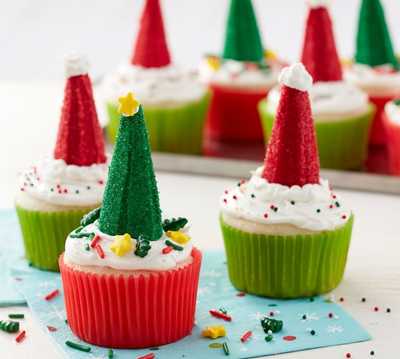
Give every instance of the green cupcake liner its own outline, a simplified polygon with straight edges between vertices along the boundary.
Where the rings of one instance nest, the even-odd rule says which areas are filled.
[[[65,240],[70,232],[78,226],[83,215],[94,208],[87,209],[53,212],[47,212],[27,210],[17,205],[16,209],[21,229],[25,250],[26,259],[34,266],[40,269],[52,271],[59,271],[58,260],[59,255],[64,251]]]
[[[205,122],[209,99],[208,93],[198,101],[171,108],[161,108],[148,106],[144,107],[146,125],[147,127],[152,150],[155,151],[190,154],[201,154],[202,150],[202,146],[203,130]],[[108,138],[111,143],[115,143],[115,140],[119,124],[120,115],[117,110],[117,106],[112,103],[107,103],[107,110],[109,118],[109,122],[107,126],[107,132]]]
[[[360,116],[343,118],[337,121],[319,121],[316,117],[315,124],[319,153],[321,167],[325,168],[349,170],[359,170],[363,168],[368,152],[368,142],[370,130],[375,111],[375,107],[370,104],[367,112]],[[269,111],[266,100],[259,102],[259,108],[264,134],[265,142],[267,142],[272,132],[272,129],[275,118],[275,114]]]
[[[293,235],[289,236],[271,235],[263,235],[244,232],[226,224],[221,217],[220,221],[225,245],[229,276],[232,283],[238,290],[258,295],[277,298],[292,298],[307,297],[322,294],[333,290],[340,282],[344,273],[351,236],[353,221],[352,216],[345,225],[339,229],[331,231],[325,231],[310,235]]]

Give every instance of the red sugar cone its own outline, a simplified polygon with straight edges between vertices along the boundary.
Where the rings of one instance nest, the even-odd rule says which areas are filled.
[[[67,59],[66,64],[66,72],[68,77],[64,93],[64,99],[54,155],[54,159],[63,159],[68,165],[87,166],[99,163],[105,163],[106,161],[102,131],[98,121],[92,90],[91,82],[87,73],[88,67],[87,63],[84,59],[75,56]]]
[[[169,65],[171,61],[165,34],[162,14],[159,0],[147,0],[141,17],[139,31],[130,64],[148,68],[154,68],[163,67]]]
[[[343,77],[341,64],[338,55],[333,30],[332,22],[326,6],[318,4],[318,0],[313,2],[317,4],[310,7],[306,25],[303,48],[301,61],[313,78],[315,82],[341,81]]]
[[[307,72],[302,64],[298,63],[282,70],[280,78],[280,82],[282,86],[280,100],[272,133],[267,150],[264,166],[263,177],[270,183],[276,183],[288,186],[303,186],[307,184],[315,184],[320,182],[319,171],[319,160],[314,127],[308,93],[307,90],[312,84],[312,78]]]

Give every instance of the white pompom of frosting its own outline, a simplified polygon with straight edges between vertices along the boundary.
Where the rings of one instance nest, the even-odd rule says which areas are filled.
[[[279,78],[279,82],[284,85],[288,87],[296,89],[302,91],[307,91],[311,88],[313,81],[312,77],[307,71],[302,63],[295,63],[290,66],[283,68],[280,74]]]
[[[84,56],[77,54],[72,54],[68,56],[67,56],[65,60],[65,72],[67,77],[71,77],[76,76],[83,75],[88,73],[89,64],[85,56]]]
[[[328,7],[329,6],[331,1],[329,0],[307,0],[308,5],[312,8],[324,7]]]

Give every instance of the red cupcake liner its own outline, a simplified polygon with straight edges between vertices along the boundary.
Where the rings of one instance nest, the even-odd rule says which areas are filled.
[[[387,138],[387,142],[386,140],[387,145],[388,161],[389,172],[394,175],[400,175],[400,125],[394,123],[389,119],[385,113],[383,113],[383,122],[385,127]]]
[[[372,145],[385,145],[387,141],[386,130],[384,124],[384,113],[385,105],[389,102],[399,97],[400,94],[394,96],[378,97],[370,96],[369,99],[376,107],[375,116],[372,123],[372,127],[370,132],[370,136],[369,143]]]
[[[60,268],[64,290],[65,303],[68,323],[73,333],[86,342],[100,346],[116,348],[143,348],[164,345],[178,340],[190,334],[194,325],[197,291],[202,254],[196,249],[192,250],[192,263],[177,269],[161,272],[149,272],[137,275],[119,275],[84,272],[75,269],[65,264],[62,255],[59,260]]]
[[[265,98],[268,92],[267,90],[258,90],[254,91],[243,89],[234,89],[215,85],[211,85],[210,90],[212,94],[207,117],[206,129],[205,136],[213,140],[230,141],[244,141],[263,140],[263,135],[260,117],[258,111],[258,105],[259,101]]]

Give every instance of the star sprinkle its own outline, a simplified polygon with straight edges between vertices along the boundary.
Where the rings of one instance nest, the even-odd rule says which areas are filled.
[[[116,255],[121,257],[125,255],[133,250],[133,240],[130,235],[127,233],[123,235],[116,235],[113,242],[110,246],[110,250],[116,254]]]
[[[173,240],[173,241],[182,245],[185,244],[190,241],[191,238],[186,234],[182,232],[178,231],[167,231],[166,234],[167,236]]]
[[[129,92],[126,96],[123,96],[118,99],[119,105],[118,112],[125,116],[132,116],[136,113],[137,113],[139,107],[139,103],[132,93],[133,92]]]

